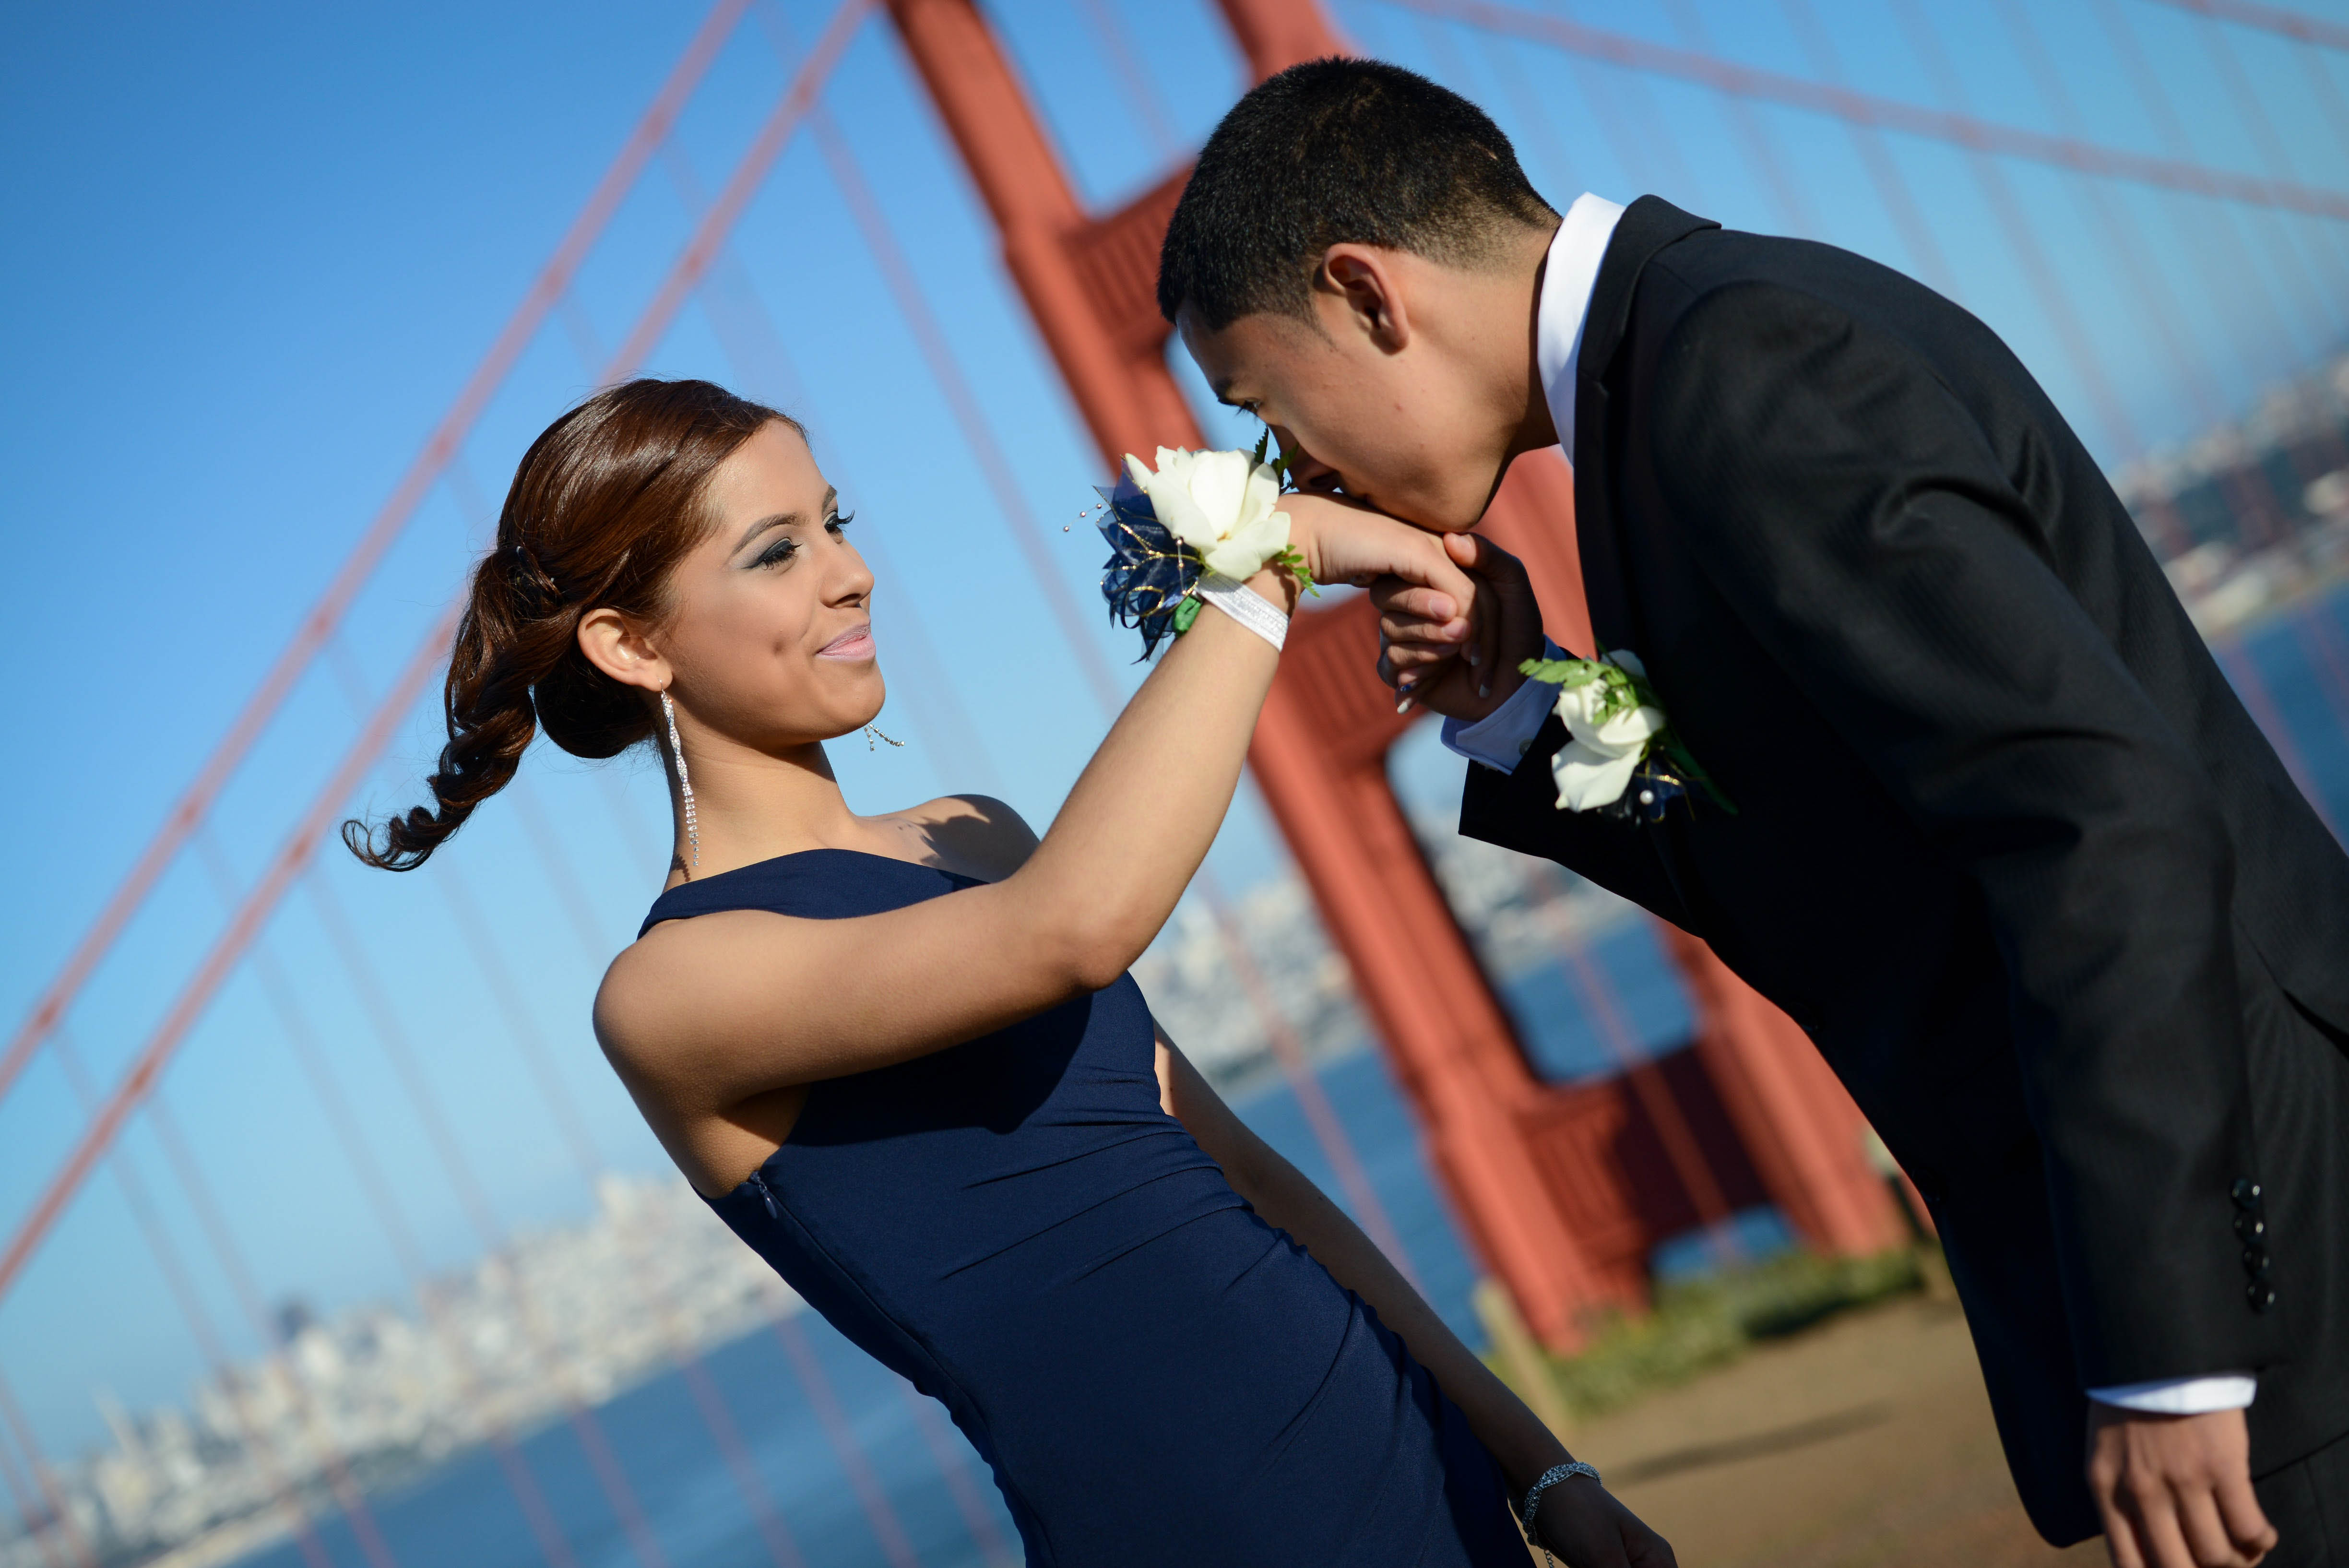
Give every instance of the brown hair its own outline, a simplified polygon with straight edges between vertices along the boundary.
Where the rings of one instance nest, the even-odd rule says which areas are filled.
[[[637,379],[603,389],[556,421],[536,439],[521,461],[500,516],[494,547],[473,569],[469,599],[456,633],[443,702],[449,739],[428,782],[436,804],[387,817],[375,830],[357,819],[344,822],[341,836],[357,857],[381,869],[412,870],[460,826],[480,804],[508,784],[539,726],[563,751],[585,758],[608,758],[653,734],[653,713],[644,693],[613,680],[586,659],[576,640],[580,621],[590,609],[611,608],[650,622],[665,613],[669,575],[711,525],[701,502],[709,476],[745,440],[771,421],[804,431],[796,421],[706,381]]]

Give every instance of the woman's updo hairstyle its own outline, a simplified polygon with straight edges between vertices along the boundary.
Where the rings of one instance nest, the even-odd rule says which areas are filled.
[[[383,869],[417,867],[487,799],[509,782],[538,727],[562,750],[583,758],[609,758],[654,733],[654,711],[644,692],[612,680],[585,659],[576,640],[580,621],[592,609],[607,608],[654,622],[667,610],[669,575],[712,526],[702,498],[711,473],[748,438],[771,421],[803,429],[789,417],[705,381],[637,379],[603,389],[559,419],[537,438],[521,461],[500,516],[494,548],[476,565],[453,648],[444,701],[449,739],[428,782],[436,804],[390,816],[373,830],[356,818],[343,824],[342,837],[357,858]]]

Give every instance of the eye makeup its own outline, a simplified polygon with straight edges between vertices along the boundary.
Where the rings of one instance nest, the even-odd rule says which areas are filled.
[[[801,550],[801,544],[788,530],[797,524],[794,519],[781,519],[775,537],[745,565],[748,570],[786,566]],[[833,509],[823,519],[823,528],[836,536],[854,519],[853,514],[843,514]]]

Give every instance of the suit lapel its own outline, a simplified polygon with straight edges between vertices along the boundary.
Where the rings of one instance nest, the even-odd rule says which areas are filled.
[[[1576,415],[1571,449],[1578,548],[1594,635],[1605,648],[1637,647],[1638,632],[1609,483],[1610,421],[1616,416],[1606,381],[1623,339],[1640,273],[1658,252],[1688,234],[1720,225],[1685,213],[1655,196],[1642,196],[1625,211],[1606,250],[1586,315],[1577,368]]]

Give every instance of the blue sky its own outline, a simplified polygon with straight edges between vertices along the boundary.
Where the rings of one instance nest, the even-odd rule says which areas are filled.
[[[437,421],[701,19],[698,5],[419,4],[398,7],[78,5],[20,12],[1,60],[0,435],[20,671],[0,868],[0,1009],[13,1028],[101,905]],[[1992,181],[1955,149],[1887,136],[1884,155],[1924,211],[1930,255],[1886,207],[1859,142],[1841,125],[1787,109],[1729,109],[1702,88],[1589,65],[1372,0],[1342,0],[1333,15],[1361,48],[1432,72],[1492,109],[1547,195],[1660,193],[1739,227],[1806,233],[1944,282],[2012,341],[2108,462],[2187,435],[2345,344],[2349,224],[2258,213],[2000,161]],[[803,414],[881,571],[876,618],[903,752],[836,751],[852,802],[873,810],[947,789],[990,789],[1047,822],[1103,722],[813,147],[803,136],[783,154],[700,302],[681,315],[647,369],[723,379]],[[651,1170],[660,1159],[585,1034],[585,999],[654,890],[660,781],[641,758],[593,767],[544,753],[526,767],[527,798],[492,805],[426,873],[395,879],[326,854],[317,876],[365,931],[368,962],[502,1226],[554,1224],[585,1211],[585,1184],[523,1039],[533,1034],[597,1164]],[[287,828],[456,586],[522,446],[590,386],[824,18],[816,0],[761,0],[465,449],[460,475],[436,489],[223,798],[202,846],[175,867],[73,1012],[72,1049],[101,1085],[128,1063]],[[2308,55],[2148,0],[1799,0],[1818,25],[1806,34],[1779,0],[1523,0],[1524,7],[1905,99],[2224,167],[2349,191],[2349,57]],[[316,1040],[433,1264],[461,1264],[480,1245],[306,890],[273,921],[261,947],[284,985],[247,964],[220,992],[164,1079],[163,1094],[264,1294],[333,1304],[399,1288],[355,1169],[302,1075],[282,1000]],[[1087,504],[1098,464],[996,258],[991,233],[884,23],[862,31],[826,92],[1074,589],[1090,601],[1099,545],[1057,528]],[[991,7],[1088,202],[1109,207],[1162,176],[1244,87],[1239,60],[1204,0],[1004,0]],[[0,1362],[51,1446],[87,1441],[99,1384],[137,1404],[176,1396],[200,1364],[179,1308],[112,1172],[99,1171],[0,1311]],[[52,1053],[0,1105],[0,1217],[14,1229],[81,1125],[72,1078]],[[123,1143],[233,1351],[257,1343],[148,1121]],[[436,744],[428,701],[353,805],[407,805]],[[1213,862],[1234,888],[1276,870],[1281,852],[1247,800]],[[2137,43],[2184,145],[2116,50],[2111,19]],[[2004,191],[2056,283],[2038,287],[2000,217]],[[2071,107],[2060,109],[2012,26],[2026,8]],[[1117,69],[1102,17],[1146,75],[1138,87]],[[1101,626],[1095,642],[1132,676],[1129,647]],[[485,945],[459,922],[468,899],[495,935]],[[1419,793],[1448,787],[1420,747]],[[2302,0],[2309,12],[2349,20],[2344,0]]]

